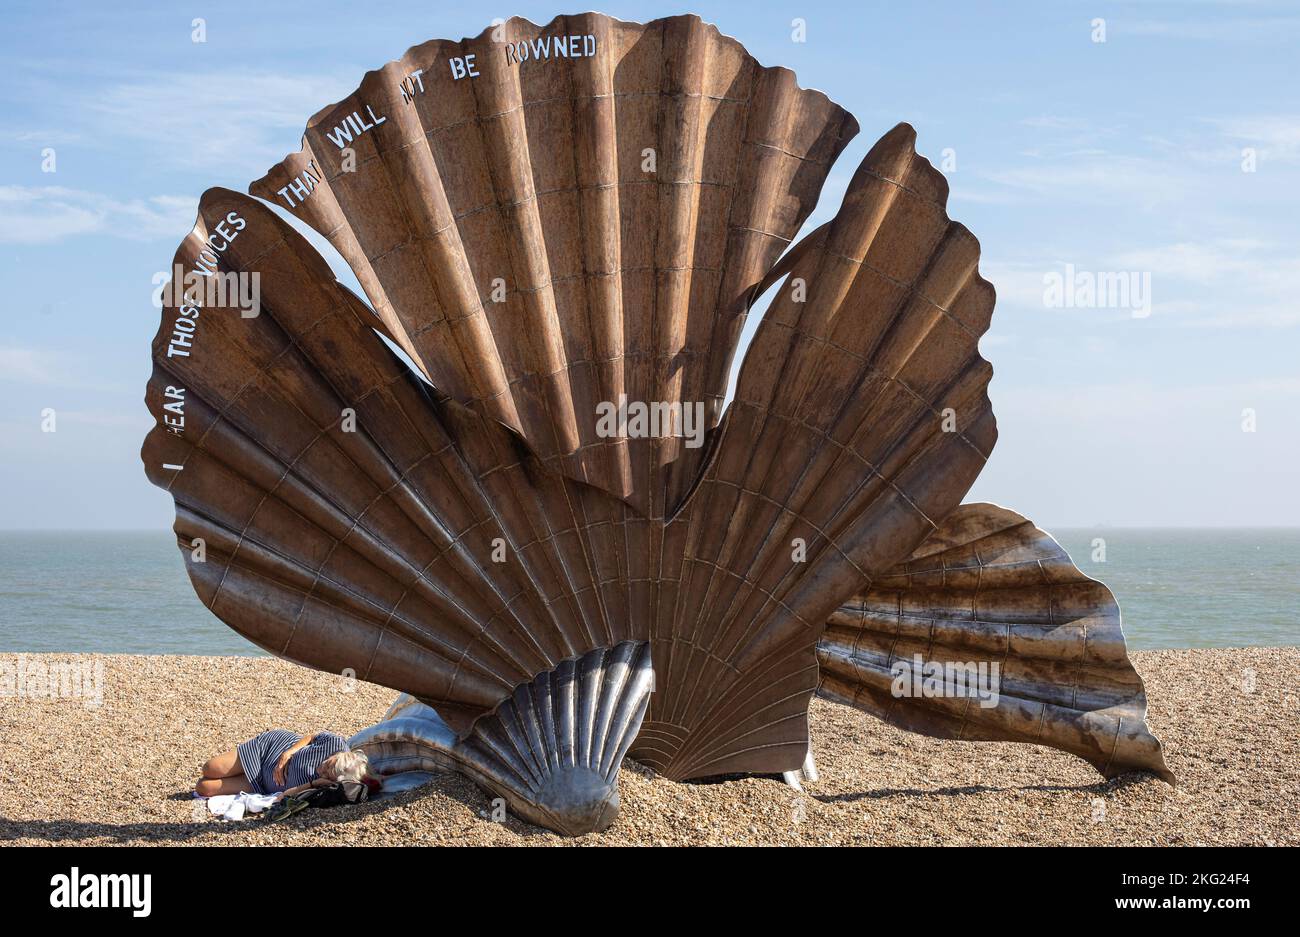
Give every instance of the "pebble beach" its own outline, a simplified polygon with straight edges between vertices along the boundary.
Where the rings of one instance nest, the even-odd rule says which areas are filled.
[[[573,841],[512,818],[496,823],[487,818],[488,798],[465,778],[445,774],[416,790],[364,805],[306,811],[282,822],[216,820],[189,794],[204,759],[268,728],[351,733],[380,719],[395,694],[388,689],[266,658],[228,657],[34,654],[6,656],[9,666],[57,674],[69,664],[100,677],[40,691],[38,680],[0,686],[0,845],[91,844],[117,845],[939,845],[1299,845],[1300,837],[1300,648],[1250,648],[1137,652],[1132,657],[1147,686],[1150,727],[1162,741],[1177,788],[1140,774],[1105,782],[1087,763],[1066,754],[1030,745],[943,741],[905,733],[849,708],[814,699],[810,722],[820,778],[798,792],[768,777],[729,778],[700,783],[672,783],[629,761],[621,774],[622,813],[608,831]]]

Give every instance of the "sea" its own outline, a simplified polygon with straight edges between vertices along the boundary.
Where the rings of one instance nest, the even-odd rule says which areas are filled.
[[[213,616],[193,593],[171,531],[87,532],[58,531],[40,532],[0,531],[0,652],[73,652],[260,656],[264,653]],[[1107,528],[1052,531],[1085,574],[1107,583],[1119,599],[1130,649],[1300,645],[1300,529],[1161,529]]]

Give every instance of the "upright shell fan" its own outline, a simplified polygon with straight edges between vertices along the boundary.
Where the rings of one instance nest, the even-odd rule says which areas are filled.
[[[425,43],[364,79],[357,93],[311,119],[302,147],[250,188],[328,237],[357,273],[370,305],[341,286],[308,242],[258,200],[217,188],[204,193],[196,226],[177,252],[185,289],[163,308],[147,402],[158,420],[142,451],[149,477],[176,498],[178,534],[196,590],[216,615],[273,654],[394,687],[436,711],[437,720],[395,715],[362,740],[393,764],[425,764],[462,769],[529,818],[573,835],[608,824],[617,808],[616,765],[625,750],[674,780],[731,772],[795,772],[808,754],[807,701],[821,692],[932,735],[1037,741],[1081,754],[1107,773],[1141,767],[1169,776],[1145,721],[1143,689],[1126,656],[1113,599],[1011,515],[958,504],[987,459],[996,435],[978,343],[993,311],[993,289],[977,274],[978,243],[946,215],[946,181],[914,151],[911,127],[897,126],[863,160],[834,219],[788,250],[856,122],[818,92],[798,90],[789,71],[761,67],[736,43],[688,15],[638,25],[586,13],[539,27],[516,18],[469,41]],[[906,651],[939,660],[955,652],[994,659],[1010,678],[997,708],[973,714],[953,701],[882,695],[880,679]],[[757,331],[726,414],[721,407],[740,330],[754,296],[785,280]],[[256,278],[259,308],[240,307],[240,291],[209,288]],[[638,406],[669,419],[644,433],[628,415]],[[1029,536],[1016,569],[1000,562]],[[879,611],[895,595],[898,617]]]
[[[427,42],[364,78],[358,91],[310,119],[301,149],[251,186],[252,194],[284,206],[329,239],[356,272],[381,321],[437,388],[511,427],[550,468],[624,498],[643,515],[661,517],[678,507],[700,467],[702,448],[684,451],[680,437],[601,438],[594,415],[601,401],[704,402],[710,427],[716,423],[751,291],[786,248],[812,210],[832,162],[858,130],[854,119],[820,93],[800,90],[786,69],[763,68],[738,44],[692,17],[674,17],[643,26],[587,14],[558,18],[543,29],[518,18],[473,40]]]

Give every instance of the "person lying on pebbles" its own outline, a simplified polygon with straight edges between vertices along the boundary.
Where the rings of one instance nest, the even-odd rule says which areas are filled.
[[[381,781],[371,770],[367,757],[363,752],[351,750],[345,738],[333,732],[320,732],[302,736],[287,730],[278,729],[264,732],[232,749],[210,758],[202,767],[202,776],[193,788],[199,796],[208,797],[249,792],[260,794],[294,794],[311,787],[316,780],[357,782],[365,784],[372,793],[380,789]]]

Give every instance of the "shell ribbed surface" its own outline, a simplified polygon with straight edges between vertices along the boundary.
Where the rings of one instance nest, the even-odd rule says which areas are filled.
[[[959,506],[996,442],[987,387],[992,371],[977,349],[989,324],[995,293],[978,272],[979,243],[947,214],[947,182],[915,149],[915,132],[904,123],[885,134],[862,160],[833,219],[786,250],[809,214],[856,122],[819,92],[803,91],[779,68],[762,68],[735,42],[688,15],[641,25],[594,14],[558,18],[543,28],[518,19],[463,42],[430,41],[365,77],[353,96],[315,115],[302,148],[251,186],[257,198],[212,188],[175,260],[193,291],[165,300],[145,400],[156,421],[141,453],[149,478],[175,498],[177,543],[198,596],[221,620],[278,656],[332,672],[349,672],[437,709],[470,772],[534,805],[601,799],[627,752],[673,780],[734,772],[793,772],[808,752],[807,703],[817,689],[923,732],[1027,736],[986,722],[1007,713],[951,720],[951,710],[878,697],[885,639],[917,638],[912,619],[883,620],[870,609],[884,589],[918,596],[927,560],[977,557],[989,577],[1011,575],[985,548],[1025,549],[1050,583],[1024,583],[998,597],[1028,602],[1027,621],[926,613],[936,639],[970,644],[1006,664],[1018,720],[1047,704],[1070,710],[1032,740],[1080,752],[1105,771],[1136,764],[1157,769],[1158,743],[1147,743],[1141,685],[1125,655],[1113,600],[1027,523]],[[700,404],[706,431],[697,449],[681,434],[602,434],[596,412],[621,398],[682,408]],[[262,202],[272,201],[329,239],[359,276],[366,300],[343,288],[310,243]],[[753,297],[780,283],[740,368],[734,399],[721,411],[733,353]],[[258,282],[261,309],[205,288],[220,279]],[[1113,725],[1115,738],[1156,745],[1155,757],[1096,753]],[[935,597],[979,609],[985,592]],[[613,813],[582,814],[568,828],[608,822]],[[1086,637],[1050,616],[1093,622]]]
[[[709,425],[716,423],[751,290],[786,248],[812,210],[833,160],[857,131],[856,121],[819,92],[800,90],[786,69],[762,67],[736,42],[691,15],[638,24],[592,13],[558,17],[544,28],[517,17],[470,40],[426,42],[366,77],[353,95],[315,115],[307,126],[302,148],[251,186],[251,193],[285,207],[329,239],[353,268],[379,317],[435,387],[517,430],[545,463],[629,501],[642,513],[660,517],[680,503],[699,465],[700,450],[683,448],[679,438],[611,439],[597,435],[592,414],[600,401],[705,402]],[[453,61],[472,56],[477,75],[449,81]],[[306,173],[316,180],[306,197],[289,188]],[[408,77],[420,70],[419,93]]]
[[[860,708],[898,727],[942,738],[1031,742],[1065,750],[1086,759],[1108,778],[1131,770],[1148,770],[1172,782],[1158,740],[1147,730],[1145,689],[1127,657],[1118,604],[1104,585],[1083,575],[1056,541],[1017,513],[991,504],[963,504],[911,557],[835,612],[817,648],[820,671],[819,695]],[[976,696],[899,696],[894,690],[900,662],[909,666],[916,660],[941,664],[981,662],[998,664],[995,705],[981,705]]]

